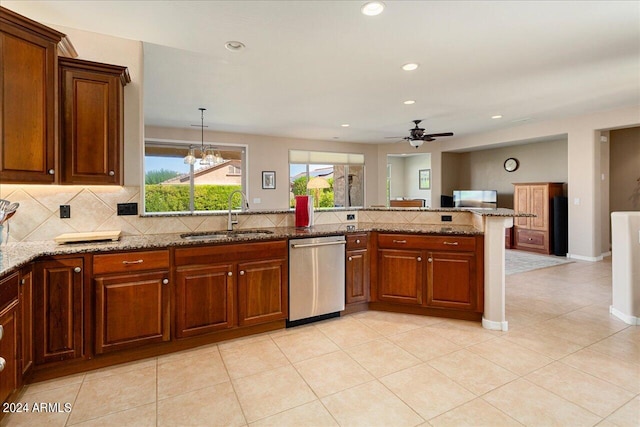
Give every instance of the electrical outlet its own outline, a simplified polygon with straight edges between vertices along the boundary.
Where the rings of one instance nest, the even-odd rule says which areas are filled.
[[[347,220],[355,220],[355,214],[347,214]]]
[[[118,203],[117,206],[117,215],[121,216],[122,215],[137,215],[138,213],[138,204],[136,203]]]
[[[452,222],[452,216],[450,215],[441,215],[441,222]]]
[[[60,205],[60,218],[70,218],[71,216],[70,209],[70,205]]]

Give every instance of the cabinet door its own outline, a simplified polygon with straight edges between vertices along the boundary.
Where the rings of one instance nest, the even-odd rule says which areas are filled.
[[[233,264],[229,264],[187,266],[179,267],[176,272],[176,336],[180,338],[198,335],[224,329],[230,328],[236,325],[234,318],[234,295]]]
[[[1,152],[0,157],[0,176],[2,182],[46,183],[53,183],[55,176],[55,108],[56,44],[50,40],[39,37],[30,32],[6,23],[4,10],[0,12],[3,21],[0,27],[0,113]]]
[[[95,341],[97,354],[158,342],[169,340],[169,304],[167,287],[168,283],[168,271],[141,273],[100,277],[94,278],[96,297],[96,330]]]
[[[118,74],[94,70],[97,64],[68,58],[60,58],[61,131],[62,169],[64,183],[81,184],[107,184],[114,185],[121,184],[122,169],[121,164],[122,138],[122,85]]]
[[[288,278],[288,268],[286,259],[269,260],[238,263],[238,290],[239,312],[239,325],[244,326],[285,319],[288,314],[288,300],[287,296]]]
[[[0,339],[0,402],[5,401],[8,396],[17,388],[18,380],[18,362],[17,358],[18,344],[18,339],[17,302],[16,302],[3,311],[0,315],[1,336]]]
[[[378,254],[378,300],[383,301],[419,305],[423,304],[423,294],[424,272],[422,253],[421,251],[379,249]]]
[[[73,258],[38,262],[34,271],[34,333],[35,337],[34,346],[35,363],[38,364],[82,357],[84,353],[83,348],[83,291],[84,281],[82,272],[84,263],[83,258]]]
[[[21,363],[20,363],[22,378],[26,375],[33,365],[33,288],[33,273],[31,269],[21,272],[20,300],[21,346]]]
[[[529,190],[530,196],[530,213],[536,214],[536,217],[530,218],[530,228],[534,230],[540,230],[545,231],[548,229],[549,207],[549,193],[547,184],[541,185],[531,185]]]
[[[347,251],[346,273],[346,279],[345,283],[346,293],[345,300],[347,304],[363,302],[367,302],[369,298],[369,258],[368,251],[364,250],[356,250],[352,251]]]
[[[514,211],[518,213],[531,213],[530,200],[530,195],[529,186],[523,185],[515,185],[514,188]],[[513,219],[515,227],[529,228],[530,224],[530,217],[517,217]]]
[[[471,253],[441,252],[430,252],[428,258],[427,306],[457,309],[472,310],[476,309],[477,293],[475,262],[475,255]]]

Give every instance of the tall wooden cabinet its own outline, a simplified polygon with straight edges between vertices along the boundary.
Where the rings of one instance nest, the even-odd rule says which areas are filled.
[[[552,253],[554,240],[553,201],[554,196],[563,196],[563,183],[515,183],[514,188],[514,212],[519,213],[531,213],[536,217],[520,217],[514,218],[514,248],[547,254]]]
[[[99,184],[118,185],[122,184],[123,168],[123,134],[124,86],[131,81],[126,67],[93,62],[69,58],[59,58],[60,107],[60,133],[62,182],[66,184]]]

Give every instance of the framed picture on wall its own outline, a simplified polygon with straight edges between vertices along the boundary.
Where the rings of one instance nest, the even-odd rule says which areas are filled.
[[[275,189],[276,187],[275,175],[275,171],[263,171],[262,174],[262,189]]]
[[[422,169],[420,170],[419,171],[419,189],[430,189],[431,185],[430,178],[430,169]]]

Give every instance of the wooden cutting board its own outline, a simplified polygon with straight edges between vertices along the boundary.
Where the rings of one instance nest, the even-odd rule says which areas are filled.
[[[107,241],[115,241],[119,240],[121,234],[121,230],[115,230],[113,231],[100,231],[88,232],[68,233],[62,234],[54,238],[54,242],[55,241],[60,244],[71,243],[84,242]]]

